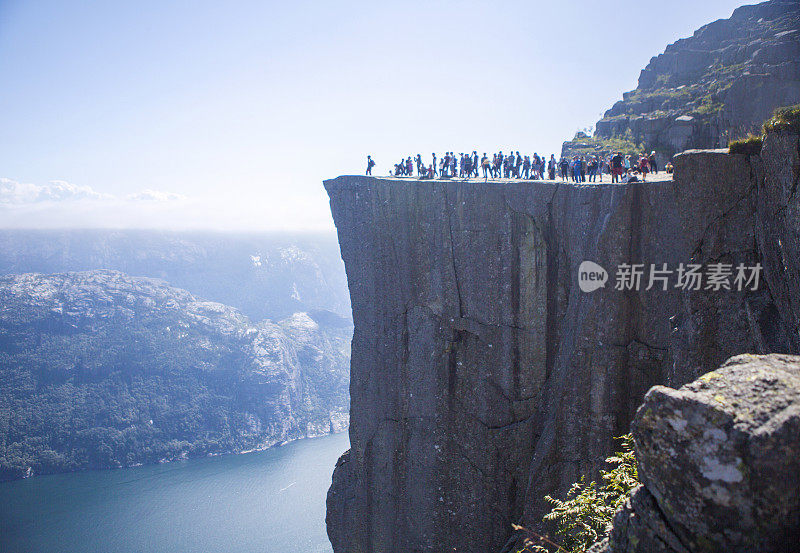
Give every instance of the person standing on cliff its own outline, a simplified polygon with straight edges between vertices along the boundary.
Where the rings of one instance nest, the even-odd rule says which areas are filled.
[[[368,155],[367,164],[366,175],[372,176],[372,169],[375,164],[370,155]]]
[[[485,182],[488,181],[488,177],[490,169],[490,162],[488,157],[486,153],[484,153],[481,159],[481,166]]]
[[[612,156],[611,161],[612,184],[615,183],[619,183],[620,176],[622,173],[622,156],[621,152],[617,152]]]
[[[433,161],[432,164],[433,171],[431,179],[432,178],[439,175],[438,174],[437,160],[435,152],[431,154],[433,155],[432,156]]]
[[[648,173],[649,169],[649,163],[647,155],[644,153],[639,163],[639,169],[642,175],[642,181],[646,181],[646,177]]]
[[[656,161],[656,158],[655,151],[651,151],[651,152],[648,158],[649,166],[650,170],[653,174],[657,174],[658,172]]]

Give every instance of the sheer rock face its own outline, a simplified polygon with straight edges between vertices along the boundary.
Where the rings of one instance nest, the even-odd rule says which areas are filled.
[[[617,513],[609,541],[594,549],[599,552],[629,553],[661,551],[666,552],[776,552],[795,551],[800,541],[800,357],[783,355],[742,355],[731,359],[720,368],[677,390],[658,385],[649,391],[632,425],[639,465],[639,476],[645,485],[636,490],[627,504]]]
[[[798,352],[797,320],[799,293],[797,268],[798,220],[796,216],[797,135],[768,136],[762,157],[731,156],[722,151],[690,151],[675,158],[675,179],[633,184],[580,186],[549,182],[501,183],[420,181],[349,176],[326,181],[349,283],[355,325],[351,365],[351,449],[337,464],[328,498],[328,531],[336,553],[435,551],[483,552],[501,550],[509,538],[512,521],[535,526],[545,511],[544,494],[561,494],[583,474],[592,476],[613,448],[612,437],[625,433],[646,391],[656,383],[679,387],[742,352]],[[622,263],[665,264],[674,271],[680,263],[723,263],[752,265],[761,260],[765,268],[758,291],[680,291],[673,274],[666,291],[656,284],[648,291],[646,274],[639,291],[614,289],[616,269]],[[577,287],[578,267],[583,260],[596,261],[610,272],[607,286],[586,294]]]
[[[669,45],[663,53],[653,58],[640,75],[637,88],[627,93],[597,122],[595,136],[603,138],[622,137],[644,145],[648,151],[656,149],[661,166],[672,155],[689,147],[710,148],[725,147],[729,142],[759,128],[775,108],[800,102],[800,4],[795,0],[771,0],[755,5],[743,6],[735,10],[730,18],[712,22],[698,29],[693,35]],[[564,145],[564,153],[569,154],[581,141],[577,139]]]

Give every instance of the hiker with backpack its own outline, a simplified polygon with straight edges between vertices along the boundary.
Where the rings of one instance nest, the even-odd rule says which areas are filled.
[[[371,176],[372,174],[372,168],[374,167],[375,163],[372,159],[370,155],[368,155],[367,158],[367,162],[366,175]]]

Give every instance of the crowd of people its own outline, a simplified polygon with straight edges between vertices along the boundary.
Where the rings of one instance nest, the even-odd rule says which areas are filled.
[[[420,154],[400,160],[389,174],[393,176],[408,177],[416,176],[421,179],[447,178],[463,178],[545,180],[545,173],[550,181],[559,177],[564,181],[581,182],[602,182],[604,174],[610,176],[611,183],[645,181],[648,174],[657,173],[658,169],[655,152],[638,155],[623,155],[620,151],[604,155],[575,155],[571,159],[563,157],[558,161],[552,153],[548,159],[535,153],[531,155],[523,155],[518,151],[505,154],[501,151],[490,156],[485,153],[481,156],[474,150],[471,154],[447,152],[440,158],[434,152],[429,163],[424,162]],[[368,155],[366,175],[371,175],[376,162]],[[669,163],[665,170],[671,172]]]
[[[624,155],[620,152],[616,152],[603,156],[592,155],[588,156],[573,156],[572,160],[561,159],[559,163],[559,174],[563,180],[571,180],[575,182],[587,182],[588,175],[588,182],[601,182],[604,174],[610,175],[612,183],[644,181],[649,173],[658,174],[658,166],[654,150],[649,155],[645,152],[641,156],[633,155]]]

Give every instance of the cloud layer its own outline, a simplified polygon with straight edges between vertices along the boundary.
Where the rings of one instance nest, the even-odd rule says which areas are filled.
[[[264,197],[241,197],[221,190],[217,196],[201,198],[188,197],[174,192],[147,189],[123,196],[98,192],[90,187],[77,185],[62,181],[54,181],[41,185],[23,183],[7,178],[0,178],[0,228],[154,228],[180,230],[201,229],[246,231],[253,230],[296,230],[327,231],[334,230],[327,203],[316,196],[296,196],[278,197],[274,194]]]
[[[105,201],[112,201],[117,199],[114,195],[97,192],[90,187],[73,184],[62,180],[55,180],[43,185],[23,183],[7,178],[0,178],[0,206],[21,205],[48,202],[63,202],[84,200]],[[171,192],[157,191],[147,189],[140,192],[126,196],[125,200],[136,201],[165,201],[186,200],[185,196]]]

